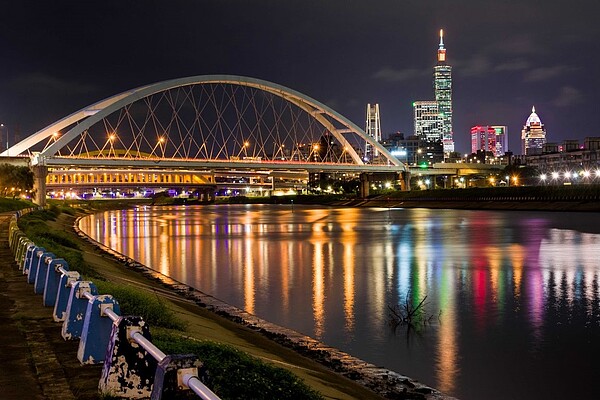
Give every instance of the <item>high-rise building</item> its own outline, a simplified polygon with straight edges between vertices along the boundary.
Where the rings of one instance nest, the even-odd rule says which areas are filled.
[[[546,131],[543,124],[540,119],[535,110],[534,105],[532,108],[532,112],[526,121],[522,131],[522,154],[529,155],[541,154],[543,146],[546,142]]]
[[[442,139],[445,153],[454,152],[454,147],[452,117],[452,67],[446,64],[446,50],[443,41],[443,31],[441,28],[440,33],[440,39],[437,56],[437,65],[434,66],[434,80],[433,84],[434,88],[435,99],[438,104],[441,123]]]
[[[454,146],[452,122],[452,79],[451,75],[452,67],[446,64],[446,51],[443,41],[443,30],[440,30],[440,40],[437,55],[437,63],[434,67],[434,77],[433,82],[435,101],[417,101],[413,103],[414,111],[414,123],[415,129],[414,134],[423,140],[433,144],[436,149],[441,146],[441,155],[435,155],[436,161],[442,161],[449,153],[454,152]]]
[[[442,139],[441,122],[439,115],[439,105],[437,101],[417,101],[413,103],[414,113],[414,132],[417,137],[422,140],[434,141]]]
[[[504,155],[509,151],[508,144],[508,127],[499,125],[492,125],[491,128],[494,129],[496,137],[496,147],[495,156],[500,157]]]
[[[381,133],[380,114],[379,109],[379,104],[367,104],[366,117],[366,127],[365,132],[377,142],[381,142],[382,138]],[[365,151],[364,155],[365,161],[371,161],[380,155],[379,154],[378,150],[372,146],[369,142],[365,142]]]
[[[471,128],[471,153],[475,154],[479,151],[482,151],[486,153],[491,153],[496,157],[496,131],[490,126],[484,126],[478,125]]]

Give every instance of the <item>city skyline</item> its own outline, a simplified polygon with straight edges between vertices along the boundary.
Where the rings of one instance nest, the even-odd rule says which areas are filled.
[[[295,89],[328,105],[363,127],[365,103],[380,104],[382,136],[398,131],[408,134],[413,132],[412,101],[431,98],[432,76],[439,29],[444,28],[449,64],[453,66],[453,121],[456,150],[465,154],[470,148],[470,127],[479,124],[508,125],[510,151],[520,153],[520,130],[534,104],[546,126],[548,143],[599,135],[587,128],[600,122],[595,94],[600,90],[600,81],[594,69],[598,55],[593,50],[600,35],[600,28],[593,20],[598,5],[590,0],[578,0],[566,10],[559,2],[509,1],[483,3],[470,0],[454,2],[414,2],[378,1],[368,7],[361,2],[251,2],[233,1],[224,2],[208,1],[191,4],[187,2],[153,3],[141,5],[112,1],[92,6],[83,2],[64,1],[48,4],[27,1],[6,3],[0,16],[3,29],[0,35],[0,120],[8,129],[11,144],[78,109],[119,92],[153,82],[187,76],[221,73],[256,77]]]

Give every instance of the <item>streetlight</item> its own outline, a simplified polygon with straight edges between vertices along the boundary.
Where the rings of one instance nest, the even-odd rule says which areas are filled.
[[[109,146],[108,157],[110,157],[112,151],[113,154],[116,158],[116,153],[113,146],[113,143],[116,138],[116,134],[115,133],[111,133],[108,137]]]
[[[418,148],[416,153],[415,156],[415,160],[414,165],[417,165],[421,154],[422,154],[422,149]]]
[[[9,141],[9,136],[8,127],[6,126],[2,123],[0,123],[0,128],[4,129],[6,132],[6,147],[7,155],[8,157]]]

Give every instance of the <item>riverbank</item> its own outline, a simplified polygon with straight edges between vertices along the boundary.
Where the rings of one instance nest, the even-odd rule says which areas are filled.
[[[76,356],[78,342],[62,340],[61,325],[54,322],[51,316],[51,309],[42,305],[41,297],[34,294],[33,287],[25,281],[27,277],[18,270],[8,244],[8,224],[13,212],[0,214],[0,337],[0,397],[4,400],[38,399],[53,400],[92,400],[100,398],[97,389],[102,366],[81,366]]]
[[[168,301],[169,305],[187,324],[185,335],[198,340],[210,340],[231,345],[268,362],[284,367],[303,379],[307,384],[321,393],[326,398],[336,399],[427,398],[445,398],[434,390],[398,374],[370,365],[297,333],[275,326],[182,285],[143,267],[133,261],[114,254],[108,257],[94,242],[79,240],[84,260],[105,279],[125,285],[129,285],[149,291]],[[72,228],[76,217],[62,213],[56,221],[47,221],[51,229],[66,232],[76,238]]]
[[[557,201],[517,200],[509,200],[500,198],[492,200],[483,199],[479,200],[443,200],[427,198],[419,199],[409,199],[405,200],[389,198],[381,196],[376,198],[364,200],[342,201],[331,204],[337,206],[347,206],[399,208],[420,208],[443,209],[487,210],[542,211],[557,211],[600,212],[600,201]]]

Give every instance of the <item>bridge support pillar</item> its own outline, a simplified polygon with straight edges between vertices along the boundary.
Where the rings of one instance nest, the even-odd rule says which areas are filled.
[[[405,171],[400,174],[401,190],[402,191],[409,191],[411,190],[410,183],[411,175],[410,171]]]
[[[34,202],[40,206],[46,206],[46,178],[48,174],[48,167],[39,165],[31,167],[33,171],[34,177],[34,189],[35,195]]]
[[[367,198],[369,195],[369,175],[366,173],[362,173],[360,174],[359,193],[359,197],[362,198]]]

